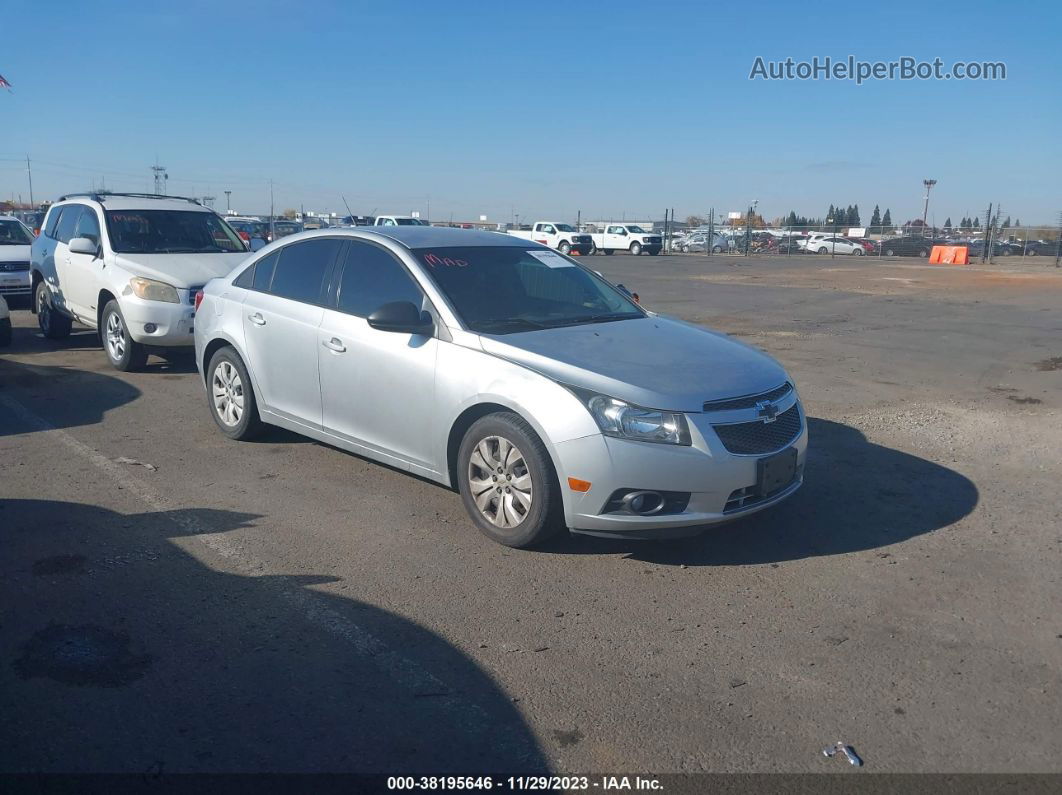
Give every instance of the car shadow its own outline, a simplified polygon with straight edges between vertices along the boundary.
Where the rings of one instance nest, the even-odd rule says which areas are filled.
[[[81,427],[101,422],[108,411],[136,400],[142,394],[139,389],[119,378],[73,367],[36,365],[13,361],[0,357],[0,401],[17,389],[21,394],[16,404],[26,406],[33,414],[42,417],[53,428]],[[0,414],[0,437],[44,430],[36,419],[28,416],[9,405]]]
[[[149,774],[153,778],[179,772],[348,772],[411,775],[549,771],[537,741],[510,698],[479,665],[440,636],[399,615],[343,593],[359,586],[325,574],[262,574],[243,550],[272,527],[255,528],[256,515],[213,509],[182,509],[125,514],[87,503],[38,500],[0,500],[5,551],[0,560],[0,588],[6,615],[0,642],[0,686],[8,719],[0,726],[0,773],[100,772]]]
[[[776,506],[729,524],[706,528],[700,536],[672,541],[636,542],[566,534],[543,549],[560,554],[603,554],[624,552],[633,559],[665,565],[710,566],[762,564],[841,554],[883,547],[949,526],[970,513],[978,503],[979,491],[973,482],[954,470],[904,452],[870,442],[859,430],[845,424],[809,417],[809,450],[802,487],[792,498]]]

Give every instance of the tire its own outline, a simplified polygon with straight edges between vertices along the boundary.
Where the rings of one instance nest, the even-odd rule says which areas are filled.
[[[611,249],[608,249],[604,250],[605,255],[610,256],[612,256],[615,252],[615,251]]]
[[[886,254],[884,255],[891,257],[895,255],[895,254],[894,250],[890,249],[886,249],[884,253]]]
[[[630,244],[629,253],[634,256],[639,256],[642,252],[642,246],[638,242],[634,242]]]
[[[717,254],[722,253],[723,250],[721,246],[716,245],[712,247],[712,253],[713,253]]]
[[[862,248],[856,248],[850,253],[854,256],[863,256],[864,252]]]
[[[1025,251],[1025,256],[1037,256],[1038,252],[1034,249],[1030,249]]]
[[[571,245],[566,241],[562,241],[558,247],[558,251],[563,254],[566,255],[570,254],[571,250]]]
[[[9,347],[12,342],[12,326],[9,318],[0,319],[0,347]]]
[[[648,253],[651,256],[658,256],[661,252],[657,249],[652,249],[654,250],[649,250]]]
[[[597,254],[599,251],[596,246],[595,244],[591,244],[590,250],[589,251],[587,255],[590,256]]]
[[[825,247],[820,247],[817,253],[820,254],[828,254],[829,250]]]
[[[919,252],[919,257],[923,258],[927,258],[929,255],[929,251],[925,249],[920,249]]]
[[[206,381],[208,406],[215,423],[223,434],[234,440],[249,440],[259,435],[264,427],[259,415],[252,383],[246,368],[239,354],[230,346],[224,346],[214,353],[206,368]]]
[[[55,340],[66,338],[70,336],[72,323],[71,319],[54,308],[51,301],[51,294],[45,282],[41,281],[37,286],[34,298],[38,323],[40,329],[45,338]]]
[[[113,299],[105,305],[99,326],[100,339],[106,355],[112,366],[120,371],[129,372],[142,368],[146,363],[148,355],[146,347],[133,341],[129,333],[128,328],[117,301]]]
[[[528,548],[544,541],[563,528],[561,497],[555,471],[546,448],[531,426],[519,416],[510,412],[500,412],[480,418],[466,432],[458,452],[457,481],[464,505],[477,529],[490,539],[509,547]],[[528,489],[517,488],[517,482]]]

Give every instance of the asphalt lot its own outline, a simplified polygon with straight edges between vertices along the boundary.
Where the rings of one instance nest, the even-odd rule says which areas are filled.
[[[688,541],[644,544],[565,536],[543,551],[521,552],[495,545],[473,530],[456,493],[279,430],[258,443],[232,443],[214,429],[191,358],[152,359],[145,373],[111,371],[91,332],[56,345],[40,338],[29,311],[14,310],[15,345],[0,355],[0,687],[0,771],[319,771],[458,772],[531,770],[624,772],[725,771],[856,772],[820,750],[838,738],[854,745],[871,771],[1062,771],[1062,499],[1062,272],[1042,262],[980,270],[860,258],[596,257],[591,265],[637,292],[648,307],[731,333],[774,354],[796,378],[810,419],[811,449],[804,488],[787,504]]]

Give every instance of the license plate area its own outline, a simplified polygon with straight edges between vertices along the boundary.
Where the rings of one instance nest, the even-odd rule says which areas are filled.
[[[794,480],[797,470],[798,451],[794,448],[789,448],[774,455],[757,460],[757,484],[756,491],[759,496],[765,497],[786,487]]]

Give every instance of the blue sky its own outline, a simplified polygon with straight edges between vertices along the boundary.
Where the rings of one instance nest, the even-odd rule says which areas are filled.
[[[665,206],[684,214],[741,209],[755,198],[767,218],[789,212],[822,216],[830,203],[859,203],[865,222],[875,204],[891,208],[894,221],[921,216],[922,178],[937,178],[930,209],[935,222],[983,214],[989,201],[1026,223],[1056,222],[1062,206],[1062,11],[1056,2],[935,4],[643,3],[352,2],[303,4],[262,2],[7,3],[0,29],[0,70],[15,92],[0,91],[0,198],[28,194],[25,169],[13,159],[31,155],[36,198],[101,185],[114,189],[149,190],[155,158],[170,171],[170,193],[219,196],[231,189],[234,209],[267,211],[272,178],[278,207],[342,210],[342,194],[356,213],[422,211],[435,219],[520,218],[661,217]],[[747,79],[754,59],[847,58],[866,60],[1004,61],[1009,74],[1006,81],[770,82]]]

